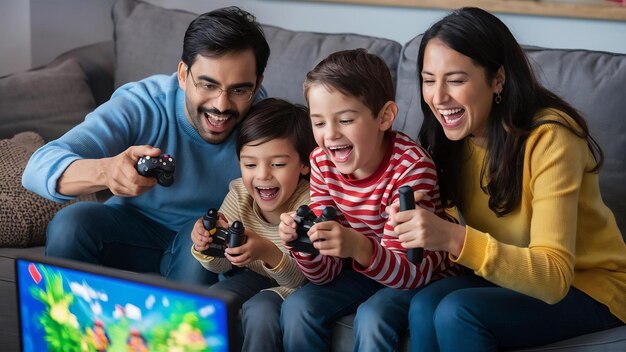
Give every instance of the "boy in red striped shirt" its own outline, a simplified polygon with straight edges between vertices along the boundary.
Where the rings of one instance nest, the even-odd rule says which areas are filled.
[[[395,90],[389,69],[382,59],[360,48],[331,54],[307,74],[303,89],[309,106],[314,135],[318,146],[311,154],[311,208],[318,216],[327,205],[337,208],[337,221],[327,221],[313,225],[308,234],[319,254],[291,251],[303,273],[312,283],[297,291],[283,303],[281,318],[285,351],[297,350],[303,346],[310,346],[311,350],[330,350],[331,324],[340,317],[358,311],[355,323],[356,342],[355,350],[396,350],[400,332],[406,331],[408,305],[416,289],[437,278],[454,274],[457,270],[444,252],[425,252],[422,262],[417,265],[410,262],[391,225],[387,223],[386,208],[398,199],[398,189],[405,184],[424,194],[418,205],[445,217],[439,198],[436,169],[429,154],[403,133],[390,130],[399,109],[394,101]],[[293,213],[281,214],[280,237],[286,244],[297,237]]]

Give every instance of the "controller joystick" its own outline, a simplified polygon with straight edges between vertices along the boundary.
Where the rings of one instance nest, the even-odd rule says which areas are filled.
[[[137,161],[136,169],[141,176],[150,177],[155,177],[160,185],[167,187],[171,186],[174,182],[175,162],[174,158],[167,154],[163,154],[157,157],[143,156]]]
[[[414,190],[409,186],[403,186],[399,188],[400,207],[400,211],[415,209]],[[423,248],[408,248],[406,254],[406,256],[409,261],[415,264],[421,263],[423,256]]]
[[[245,227],[241,221],[234,221],[228,229],[217,226],[218,214],[217,210],[211,207],[203,216],[202,220],[203,226],[211,235],[213,239],[208,248],[200,253],[208,256],[217,257],[224,257],[225,249],[228,247],[234,248],[242,245],[246,242]]]
[[[294,240],[287,243],[293,250],[312,254],[318,254],[319,250],[314,247],[307,233],[312,226],[316,223],[333,220],[336,218],[337,214],[336,209],[331,206],[325,207],[320,217],[316,217],[315,213],[306,205],[301,205],[296,211],[294,219],[297,225],[296,232],[298,237]]]

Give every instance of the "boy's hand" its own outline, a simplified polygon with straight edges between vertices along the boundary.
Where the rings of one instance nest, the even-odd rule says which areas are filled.
[[[202,218],[199,218],[194,225],[191,233],[191,237],[193,244],[193,249],[199,252],[201,252],[209,248],[209,246],[212,241],[211,233],[205,229],[202,222]]]
[[[368,266],[373,252],[371,241],[353,229],[345,227],[336,221],[323,221],[312,226],[308,233],[310,239],[314,247],[318,249],[322,255],[332,256],[344,258],[352,258],[356,260],[364,266]],[[367,262],[362,264],[361,261]]]
[[[282,213],[280,217],[279,231],[279,235],[284,246],[289,249],[291,248],[287,243],[292,241],[297,238],[297,234],[296,230],[297,224],[293,218],[295,211],[286,213]]]
[[[225,256],[234,266],[243,267],[256,260],[260,260],[267,264],[268,267],[275,267],[279,262],[282,257],[282,253],[278,247],[274,243],[252,231],[246,231],[247,240],[243,245],[233,248],[225,248]]]
[[[212,232],[205,229],[203,223],[203,219],[199,218],[194,225],[191,233],[191,237],[193,244],[193,249],[199,252],[201,252],[209,248],[210,243],[212,242],[212,235],[216,232]],[[218,212],[218,226],[226,228],[228,227],[228,223],[226,218],[222,212]]]

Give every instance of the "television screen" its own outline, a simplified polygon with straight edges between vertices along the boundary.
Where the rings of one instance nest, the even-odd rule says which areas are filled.
[[[233,333],[231,325],[233,313],[232,301],[226,296],[197,287],[178,285],[159,277],[123,271],[70,261],[45,257],[41,258],[17,259],[16,264],[16,275],[18,294],[22,351],[233,351]]]

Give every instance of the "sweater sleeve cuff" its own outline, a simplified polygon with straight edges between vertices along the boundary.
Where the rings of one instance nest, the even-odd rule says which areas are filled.
[[[193,257],[202,262],[209,262],[215,259],[215,257],[205,255],[195,250],[193,244],[191,247],[191,253]]]
[[[479,231],[469,226],[466,226],[465,240],[461,251],[458,257],[456,257],[449,255],[450,260],[473,270],[478,270],[484,264],[485,255],[489,240],[488,234]]]

